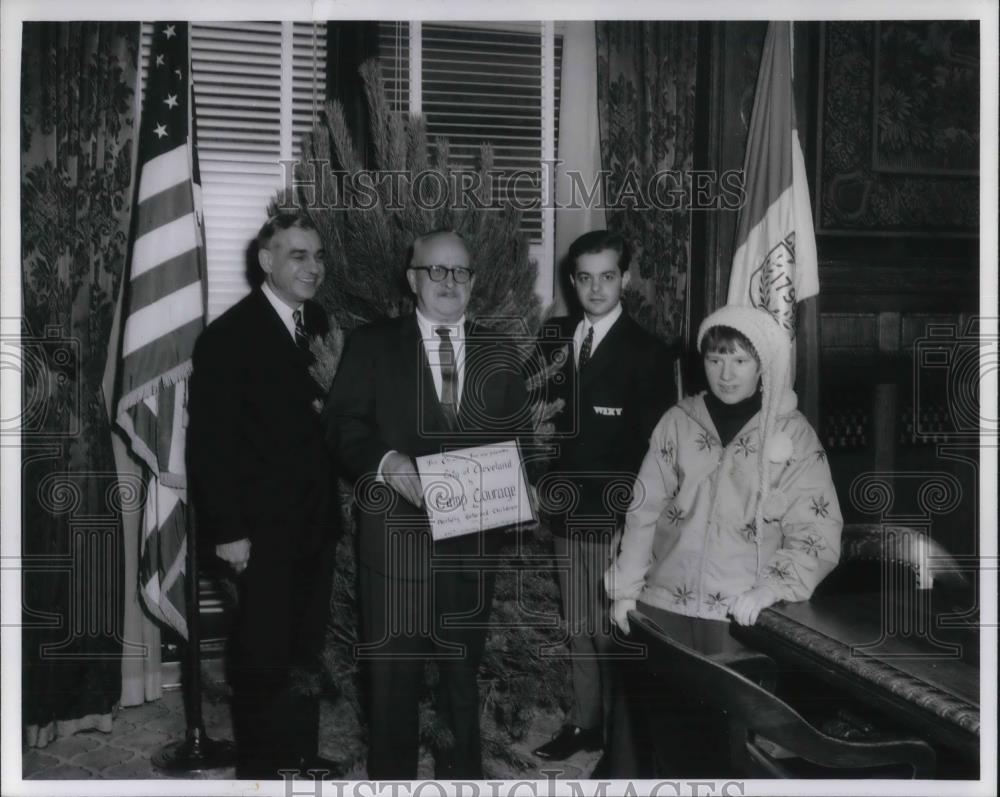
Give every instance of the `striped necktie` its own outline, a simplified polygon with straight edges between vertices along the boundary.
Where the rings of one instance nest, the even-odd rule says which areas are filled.
[[[293,311],[293,318],[295,326],[294,336],[296,345],[305,354],[310,353],[309,338],[304,325],[302,308]]]
[[[454,430],[458,427],[457,408],[457,378],[455,360],[455,352],[450,337],[450,329],[446,327],[436,327],[435,332],[441,340],[439,347],[439,359],[441,370],[442,384],[440,402],[443,413],[450,429]]]
[[[301,308],[293,312],[293,319],[295,326],[295,332],[294,337],[296,345],[302,356],[302,361],[308,370],[316,362],[316,355],[311,351],[309,336],[305,328],[303,320],[303,312]],[[322,387],[313,373],[309,370],[308,375],[314,397],[321,399],[325,396],[327,391]]]

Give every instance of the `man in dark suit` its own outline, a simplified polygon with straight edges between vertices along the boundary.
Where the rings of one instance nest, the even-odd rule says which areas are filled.
[[[414,458],[453,449],[512,440],[530,429],[530,408],[516,356],[511,358],[511,342],[484,335],[466,322],[465,313],[475,281],[470,252],[461,237],[451,231],[439,231],[417,238],[412,247],[405,276],[416,298],[416,313],[359,328],[348,339],[326,407],[327,432],[345,471],[357,481],[355,492],[359,545],[359,595],[362,641],[357,654],[367,663],[369,723],[368,778],[415,780],[418,771],[419,733],[418,711],[426,661],[435,660],[440,674],[435,710],[452,737],[438,754],[437,778],[482,778],[477,672],[484,648],[502,531],[492,530],[433,542],[423,505],[422,488]]]
[[[321,654],[331,589],[336,523],[334,471],[314,404],[320,391],[308,372],[310,357],[304,311],[324,278],[323,251],[318,233],[307,216],[280,214],[266,221],[256,240],[264,283],[206,327],[195,347],[189,400],[188,469],[199,534],[216,545],[216,554],[233,568],[238,578],[239,600],[231,643],[230,674],[238,778],[279,778],[278,769],[337,769],[333,763],[318,758],[318,695],[322,682]],[[312,304],[310,314],[323,314]]]
[[[541,343],[564,358],[555,393],[567,403],[555,420],[559,452],[539,487],[543,507],[558,505],[572,494],[571,504],[550,515],[563,611],[569,636],[573,693],[573,704],[567,722],[553,739],[534,751],[541,759],[562,760],[578,751],[604,748],[611,710],[612,675],[609,658],[613,642],[603,578],[617,544],[617,535],[632,494],[632,487],[654,426],[675,399],[672,356],[664,344],[633,321],[621,306],[621,294],[630,281],[628,244],[619,233],[599,229],[585,234],[572,243],[567,258],[571,283],[584,315],[553,319],[554,334],[542,335]]]

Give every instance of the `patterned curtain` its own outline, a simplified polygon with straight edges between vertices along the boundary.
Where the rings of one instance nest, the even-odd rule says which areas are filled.
[[[111,431],[102,383],[117,293],[126,259],[130,215],[139,23],[24,23],[22,49],[21,198],[23,310],[22,385],[23,718],[28,746],[44,746],[55,737],[94,727],[108,732],[121,689],[122,625],[122,511],[133,511],[141,499],[132,483],[119,483],[113,458]]]
[[[658,199],[649,196],[655,174],[666,171],[687,176],[693,166],[697,48],[697,22],[596,22],[598,101],[603,169],[609,172],[607,226],[623,233],[634,246],[631,284],[624,301],[633,318],[672,344],[678,342],[685,334],[686,297],[690,272],[691,218],[688,209],[668,210],[655,207],[669,204],[670,178],[662,178]]]

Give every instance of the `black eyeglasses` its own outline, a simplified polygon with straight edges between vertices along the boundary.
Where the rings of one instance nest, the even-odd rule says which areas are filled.
[[[455,282],[459,284],[463,284],[469,282],[473,274],[473,270],[469,268],[460,266],[452,267],[441,265],[432,265],[430,266],[410,266],[415,270],[423,270],[427,271],[430,279],[435,282],[440,282],[445,280],[448,274],[451,274]]]

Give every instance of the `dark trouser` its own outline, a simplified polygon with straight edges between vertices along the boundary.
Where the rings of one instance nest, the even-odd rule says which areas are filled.
[[[643,660],[635,660],[621,664],[623,689],[616,697],[610,759],[610,776],[623,778],[706,777],[728,777],[728,745],[725,717],[690,696],[671,688],[662,678],[652,678]],[[672,638],[709,656],[742,650],[743,646],[730,635],[728,622],[683,616],[640,602],[637,607],[640,612],[653,620]]]
[[[321,662],[323,641],[330,599],[335,542],[332,536],[320,549],[313,546],[295,552],[288,538],[254,541],[248,566],[239,579],[240,598],[230,651],[230,682],[233,689],[232,715],[237,749],[237,778],[278,779],[280,769],[297,768],[300,758],[315,756],[318,749],[319,692],[324,681]]]
[[[578,530],[571,530],[568,537],[553,536],[553,542],[563,615],[567,628],[573,691],[573,702],[568,718],[569,723],[585,729],[603,728],[606,738],[612,707],[613,663],[609,656],[614,648],[610,618],[610,602],[604,589],[603,578],[612,558],[616,542],[612,535],[598,532],[589,534]]]
[[[374,780],[416,780],[419,756],[419,705],[423,690],[425,662],[434,660],[439,670],[439,684],[435,711],[452,738],[450,746],[442,745],[435,770],[437,779],[482,779],[482,769],[477,676],[487,633],[495,578],[493,573],[462,572],[433,572],[430,581],[393,579],[364,566],[359,567],[359,592],[363,643],[358,649],[358,657],[366,662],[368,671],[369,745],[367,776]]]

